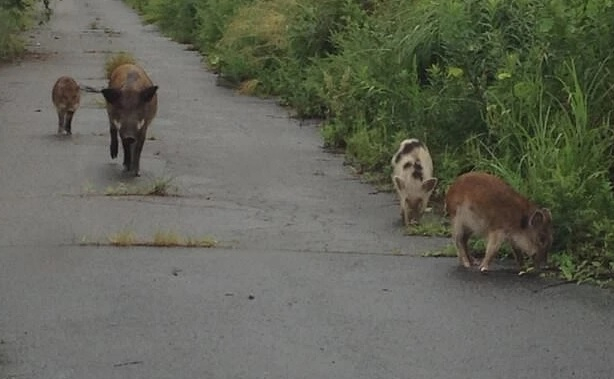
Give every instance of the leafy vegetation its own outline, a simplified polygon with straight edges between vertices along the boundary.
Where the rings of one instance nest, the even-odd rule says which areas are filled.
[[[566,279],[602,281],[614,274],[614,197],[611,185],[614,177],[614,139],[610,116],[614,101],[614,61],[611,47],[614,43],[614,2],[595,0],[447,0],[441,1],[355,0],[126,0],[144,13],[146,20],[157,23],[165,32],[200,49],[212,69],[251,93],[276,96],[296,111],[297,116],[323,118],[322,135],[327,146],[345,149],[349,160],[363,172],[376,173],[387,180],[390,173],[389,160],[402,138],[417,137],[428,143],[440,183],[434,198],[438,200],[458,173],[480,168],[500,176],[531,198],[552,210],[556,226],[553,261]]]
[[[36,15],[36,6],[44,3],[46,11],[48,12],[48,0],[39,1],[35,0],[0,0],[0,61],[12,60],[24,52],[24,42],[21,36],[22,32],[33,23]]]

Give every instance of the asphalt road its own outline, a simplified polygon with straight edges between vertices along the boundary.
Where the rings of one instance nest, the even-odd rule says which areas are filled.
[[[421,258],[422,253],[446,245],[449,240],[403,236],[396,203],[393,193],[379,193],[355,177],[339,157],[323,151],[317,127],[294,120],[273,101],[241,96],[215,85],[215,76],[204,69],[199,56],[140,23],[138,16],[118,0],[57,0],[51,22],[28,34],[31,54],[24,62],[0,65],[0,379],[225,378],[353,379],[432,378],[610,378],[614,376],[614,294],[589,286],[563,285],[499,270],[485,276],[458,268],[456,258]],[[57,119],[51,101],[51,89],[56,78],[67,73],[86,86],[104,87],[104,58],[113,51],[131,51],[159,86],[159,110],[143,152],[140,179],[123,176],[120,161],[110,160],[107,118],[100,94],[85,93],[73,121],[73,137],[56,137]],[[110,237],[133,233],[140,240],[152,240],[159,231],[182,237],[217,239],[221,243],[215,248],[112,247],[105,244]],[[115,196],[125,188],[144,188],[151,183],[166,181],[175,196]]]

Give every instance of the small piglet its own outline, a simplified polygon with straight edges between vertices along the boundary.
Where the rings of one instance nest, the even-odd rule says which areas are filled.
[[[61,76],[55,83],[52,90],[52,101],[56,109],[58,116],[58,129],[57,133],[60,134],[64,131],[68,135],[72,134],[71,129],[72,119],[74,114],[79,107],[80,103],[80,88],[77,82],[73,78],[66,76]]]
[[[446,209],[451,219],[452,233],[460,263],[467,268],[476,263],[470,255],[467,244],[470,237],[475,235],[486,239],[486,250],[484,258],[479,266],[480,272],[488,272],[491,261],[496,255],[501,245],[506,241],[510,243],[519,267],[523,264],[523,252],[533,258],[534,267],[538,269],[547,262],[547,254],[553,240],[552,217],[550,211],[531,202],[498,177],[482,172],[471,172],[459,176],[448,190],[445,201]]]
[[[432,177],[433,173],[433,165],[431,157],[426,145],[417,139],[407,139],[402,141],[398,150],[392,158],[391,163],[393,167],[392,179],[400,201],[400,206],[401,216],[406,226],[408,226],[412,223],[418,222],[425,210],[430,197],[436,185],[438,180]]]

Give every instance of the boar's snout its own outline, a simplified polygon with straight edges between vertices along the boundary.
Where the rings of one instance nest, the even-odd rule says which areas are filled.
[[[137,137],[136,128],[130,128],[123,125],[122,126],[119,131],[120,136],[122,140],[125,144],[126,143],[130,144],[136,141]]]
[[[537,270],[547,265],[548,255],[553,243],[553,235],[552,216],[549,210],[543,207],[542,209],[536,210],[531,217],[529,223],[535,233],[534,242],[536,251],[532,258],[534,266]]]
[[[122,140],[126,142],[126,143],[130,145],[134,143],[136,140],[137,139],[131,136],[126,136],[128,137],[123,137]]]

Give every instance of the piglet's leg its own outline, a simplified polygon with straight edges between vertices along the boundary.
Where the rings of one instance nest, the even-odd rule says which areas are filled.
[[[489,272],[489,266],[492,260],[496,255],[504,239],[502,233],[493,232],[488,235],[487,239],[487,243],[485,256],[480,266],[480,272]]]
[[[62,133],[64,130],[64,113],[63,111],[59,111],[57,112],[58,116],[58,127],[57,134],[62,134]]]
[[[468,253],[468,248],[467,244],[471,234],[468,230],[461,226],[455,226],[453,231],[454,239],[457,250],[457,255],[459,259],[460,264],[467,268],[471,267],[472,261]]]

